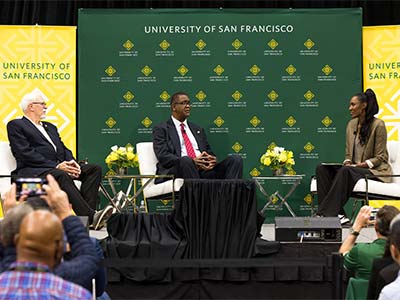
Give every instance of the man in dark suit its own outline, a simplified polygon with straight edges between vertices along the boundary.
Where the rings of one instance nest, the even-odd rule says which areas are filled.
[[[216,156],[212,151],[207,139],[204,129],[193,123],[186,121],[190,114],[190,100],[188,94],[181,92],[177,92],[171,98],[171,109],[172,115],[170,119],[158,125],[153,128],[153,143],[154,151],[158,160],[157,169],[157,174],[163,175],[168,174],[172,174],[179,178],[235,179],[242,178],[243,165],[241,156],[235,155],[228,156],[225,160],[218,162]]]
[[[79,164],[75,161],[71,151],[63,144],[56,127],[51,123],[42,121],[46,115],[46,108],[45,97],[40,91],[36,90],[24,96],[21,101],[21,107],[24,113],[24,117],[10,121],[7,125],[7,131],[12,152],[17,162],[17,168],[13,171],[12,175],[24,177],[44,177],[48,174],[52,174],[59,184],[62,189],[67,193],[69,200],[76,214],[88,216],[90,221],[95,228],[99,227],[101,222],[112,212],[112,207],[108,206],[105,210],[97,212],[95,210],[98,200],[98,191],[102,174],[101,167],[91,164]],[[74,183],[74,179],[82,182],[80,192]]]

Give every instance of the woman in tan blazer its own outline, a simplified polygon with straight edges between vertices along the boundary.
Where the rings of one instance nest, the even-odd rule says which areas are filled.
[[[374,179],[390,183],[391,177],[378,177],[381,175],[388,175],[392,174],[392,170],[388,162],[387,139],[387,134],[385,123],[381,120],[373,116],[378,113],[379,109],[375,94],[371,89],[367,89],[364,93],[360,93],[353,96],[350,100],[349,110],[352,118],[348,123],[346,131],[346,144],[345,159],[342,166],[338,165],[319,165],[316,170],[318,195],[319,206],[317,213],[318,216],[340,216],[342,224],[349,221],[344,215],[343,207],[349,198],[356,183],[359,179],[364,178],[365,174],[373,174],[378,176]]]

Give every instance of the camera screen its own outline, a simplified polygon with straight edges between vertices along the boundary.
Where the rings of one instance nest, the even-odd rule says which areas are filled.
[[[45,184],[45,180],[41,178],[20,178],[16,180],[17,190],[17,196],[25,195],[30,196],[34,196],[41,195],[45,194],[43,187],[44,182]]]

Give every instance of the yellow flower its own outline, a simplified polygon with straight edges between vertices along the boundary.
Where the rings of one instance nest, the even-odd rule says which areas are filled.
[[[132,152],[127,152],[127,159],[131,161],[134,160],[135,156],[136,155]]]
[[[295,162],[293,158],[291,158],[288,160],[288,164],[293,165],[295,165]]]
[[[279,161],[283,163],[285,163],[287,160],[287,155],[285,150],[284,152],[280,153],[279,156]]]
[[[292,151],[288,151],[287,156],[288,160],[289,159],[293,158],[293,152]]]
[[[115,152],[111,152],[109,156],[110,156],[110,161],[113,162],[117,161],[119,159],[119,155]]]
[[[269,166],[271,163],[271,159],[269,157],[265,157],[263,161],[263,164],[267,166]]]

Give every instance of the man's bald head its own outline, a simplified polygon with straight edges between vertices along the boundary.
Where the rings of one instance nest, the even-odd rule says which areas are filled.
[[[61,222],[57,216],[49,211],[39,210],[30,213],[24,217],[20,226],[19,234],[17,234],[15,242],[17,251],[17,260],[19,261],[43,263],[53,268],[59,263],[62,255],[63,243],[63,231]]]

